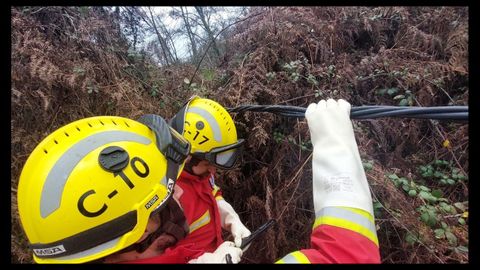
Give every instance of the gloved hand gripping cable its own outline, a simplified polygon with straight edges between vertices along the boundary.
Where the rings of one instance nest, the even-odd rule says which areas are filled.
[[[385,106],[368,105],[364,106],[351,107],[350,119],[370,119],[382,117],[393,117],[410,118],[427,119],[468,121],[468,106],[449,106],[427,107],[413,107]],[[297,106],[279,105],[243,105],[233,108],[228,108],[228,112],[234,112],[238,113],[247,111],[262,112],[268,112],[289,117],[297,117],[301,118],[305,117],[306,108]]]

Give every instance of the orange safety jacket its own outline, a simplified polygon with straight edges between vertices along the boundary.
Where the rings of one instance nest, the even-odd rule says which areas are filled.
[[[355,208],[343,207],[326,207],[315,213],[316,219],[313,226],[310,243],[311,245],[309,249],[302,249],[288,254],[275,263],[282,263],[380,263],[380,255],[378,241],[374,219],[372,215],[366,211]]]
[[[198,257],[206,252],[214,252],[219,245],[223,243],[221,223],[221,219],[216,200],[223,199],[221,189],[215,185],[213,174],[202,178],[183,171],[175,183],[184,191],[179,199],[190,229],[189,234],[183,239],[179,241],[173,246],[166,249],[165,252],[157,256],[125,262],[126,263],[176,263],[183,264]]]

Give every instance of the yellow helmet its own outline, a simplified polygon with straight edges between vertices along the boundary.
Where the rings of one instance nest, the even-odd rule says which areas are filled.
[[[235,166],[242,152],[243,139],[237,139],[237,131],[233,119],[224,107],[211,99],[201,98],[197,96],[193,96],[170,121],[170,125],[177,131],[182,134],[191,143],[191,152],[192,156],[202,159],[207,160],[212,164],[220,168],[229,169]]]
[[[190,150],[189,144],[160,117],[155,115],[147,115],[136,121],[121,117],[105,116],[87,118],[73,122],[60,128],[45,138],[34,150],[29,157],[21,173],[18,189],[18,207],[22,226],[30,243],[36,263],[81,263],[98,259],[113,253],[133,244],[141,238],[145,231],[150,215],[162,209],[172,194],[173,186],[183,167],[184,161]]]

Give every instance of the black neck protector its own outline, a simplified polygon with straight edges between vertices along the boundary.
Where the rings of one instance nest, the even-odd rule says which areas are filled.
[[[161,234],[166,233],[171,235],[175,238],[175,242],[171,245],[173,245],[180,240],[186,237],[189,232],[189,227],[184,214],[178,203],[172,198],[168,202],[164,209],[163,209],[157,214],[160,216],[160,220],[161,224],[158,229],[154,232],[150,234],[142,241],[134,244],[120,251],[121,253],[128,252],[134,250],[139,253],[144,252]]]

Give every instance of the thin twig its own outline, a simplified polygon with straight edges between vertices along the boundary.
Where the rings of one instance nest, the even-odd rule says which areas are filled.
[[[190,79],[190,80],[188,87],[193,81],[193,79],[198,71],[199,68],[206,54],[213,43],[222,32],[228,28],[236,24],[241,22],[259,15],[263,13],[264,12],[260,12],[260,13],[255,14],[242,19],[234,22],[228,25],[218,32],[214,38],[210,41],[202,56],[202,57],[197,65],[195,70]]]
[[[302,170],[306,163],[309,161],[313,154],[313,151],[305,160],[301,166],[299,168],[293,177],[290,181],[285,187],[288,187],[298,175]],[[301,181],[302,180],[299,180],[292,194],[287,203],[278,217],[277,220],[280,220],[283,214],[287,208],[294,196],[298,188]]]

